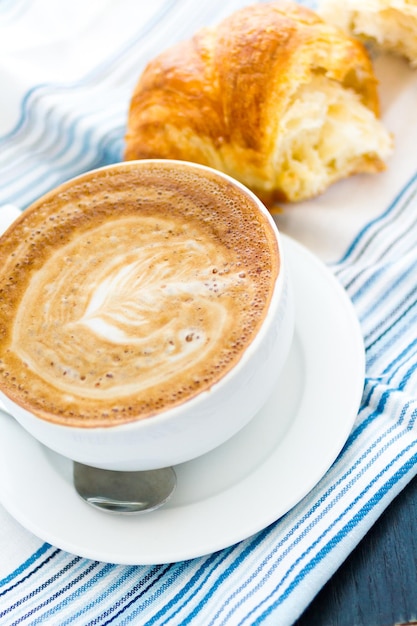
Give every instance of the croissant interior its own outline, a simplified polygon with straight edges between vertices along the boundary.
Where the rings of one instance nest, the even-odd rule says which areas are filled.
[[[417,67],[417,2],[413,0],[376,0],[371,3],[360,0],[322,0],[319,13],[332,23],[342,28],[347,32],[364,39],[372,41],[382,48],[406,57],[410,62],[412,66]]]

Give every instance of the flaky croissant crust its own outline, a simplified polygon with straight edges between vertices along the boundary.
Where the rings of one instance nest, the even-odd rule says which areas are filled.
[[[236,12],[215,27],[201,29],[195,36],[168,49],[148,64],[138,82],[131,99],[126,140],[125,159],[170,158],[199,162],[223,170],[246,184],[268,203],[273,199],[286,199],[286,193],[276,185],[274,167],[276,160],[275,152],[280,120],[300,86],[309,83],[314,76],[324,76],[356,92],[364,105],[379,116],[377,86],[370,59],[363,45],[325,22],[313,11],[291,2],[279,1],[249,6]],[[384,167],[376,158],[374,163],[368,163],[362,170],[375,171]]]

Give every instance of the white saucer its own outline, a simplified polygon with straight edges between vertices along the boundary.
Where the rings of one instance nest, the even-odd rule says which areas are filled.
[[[226,444],[198,459],[176,467],[178,486],[170,502],[159,510],[139,516],[118,516],[97,511],[79,498],[73,489],[71,462],[45,448],[24,431],[12,418],[0,413],[0,500],[11,515],[36,536],[66,551],[89,558],[118,564],[150,564],[171,562],[193,558],[227,547],[261,530],[284,514],[312,489],[333,462],[347,439],[360,404],[364,379],[364,348],[359,325],[350,300],[329,270],[307,250],[289,238],[283,237],[291,270],[296,310],[296,328],[294,341],[286,367],[269,402],[247,427]]]

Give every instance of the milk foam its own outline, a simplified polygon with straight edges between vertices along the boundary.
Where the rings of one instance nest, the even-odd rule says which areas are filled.
[[[12,254],[4,245],[6,267],[0,279],[13,272],[16,278],[5,312],[0,311],[0,323],[6,325],[9,338],[0,354],[0,383],[12,376],[20,380],[7,390],[18,395],[21,403],[29,402],[31,411],[46,419],[87,426],[111,424],[146,417],[178,403],[215,383],[238,359],[261,323],[268,305],[277,271],[276,241],[265,218],[254,220],[252,201],[235,192],[236,199],[230,199],[230,189],[222,196],[223,186],[210,180],[196,190],[194,179],[166,172],[164,185],[155,184],[153,171],[149,181],[140,176],[132,188],[131,167],[109,181],[87,182],[45,202],[16,230]],[[137,199],[144,196],[148,200],[137,207]],[[126,192],[126,175],[132,191]],[[26,272],[20,270],[28,258]]]
[[[169,220],[158,220],[158,232],[155,236],[153,219],[137,217],[116,220],[95,229],[54,253],[34,277],[27,289],[17,316],[12,346],[16,354],[40,377],[67,393],[79,393],[81,384],[83,397],[110,398],[142,391],[167,379],[173,366],[193,368],[198,361],[205,359],[221,337],[225,327],[233,324],[234,307],[228,302],[234,290],[243,288],[250,294],[250,285],[235,272],[220,281],[215,279],[211,269],[228,265],[220,247],[196,242],[185,232],[173,242],[166,243],[167,233],[174,231],[175,223]],[[112,344],[117,348],[128,346],[130,352],[115,369],[102,355],[112,350]],[[110,253],[106,248],[106,240],[115,230],[118,234]],[[132,228],[137,230],[134,249],[130,246]],[[152,230],[154,242],[146,243]],[[37,338],[27,342],[28,335]],[[88,364],[83,358],[87,350]],[[181,259],[181,263],[174,263],[175,258]]]

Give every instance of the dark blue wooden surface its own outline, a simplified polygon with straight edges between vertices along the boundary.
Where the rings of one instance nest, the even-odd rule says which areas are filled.
[[[294,626],[392,626],[405,623],[417,624],[417,477],[395,499],[302,615]]]

